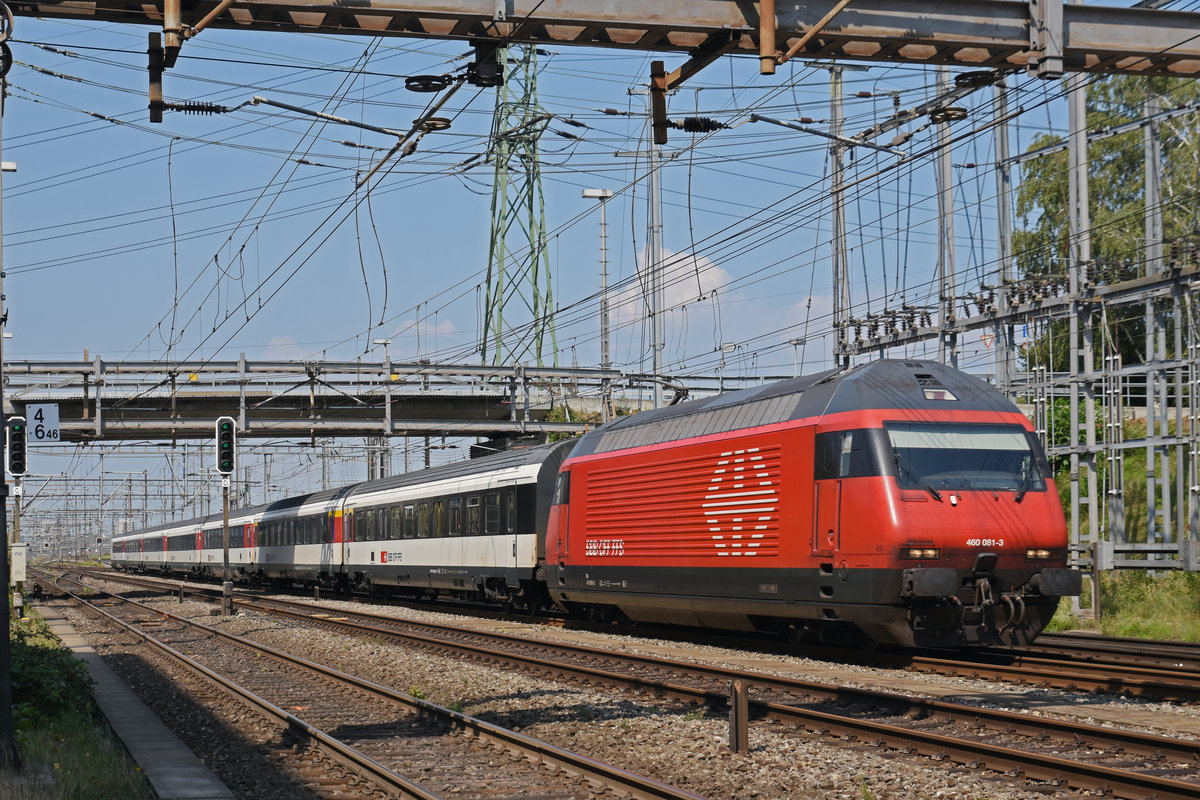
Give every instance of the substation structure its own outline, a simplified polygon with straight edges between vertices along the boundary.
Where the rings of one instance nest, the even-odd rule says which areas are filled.
[[[845,351],[851,355],[886,351],[933,339],[954,341],[972,332],[996,336],[997,383],[1015,400],[1027,408],[1052,460],[1070,461],[1070,557],[1083,571],[1119,569],[1200,570],[1200,238],[1168,243],[1163,261],[1145,260],[1140,264],[1077,264],[1069,274],[1015,280],[962,303],[963,317],[923,318],[909,310],[874,315],[870,321],[850,319]],[[1013,328],[1025,325],[1054,342],[1050,330],[1067,326],[1067,371],[1013,369],[1022,359],[1013,342]],[[1145,361],[1123,365],[1110,332],[1118,315],[1141,310],[1145,327]],[[1146,454],[1146,516],[1135,527],[1126,517],[1124,458],[1137,448]],[[1053,409],[1056,400],[1067,403],[1069,423],[1056,422]],[[1145,436],[1129,439],[1129,423],[1144,420]]]

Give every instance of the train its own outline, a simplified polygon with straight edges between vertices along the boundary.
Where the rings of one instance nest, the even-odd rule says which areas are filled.
[[[1068,565],[1066,521],[1047,460],[1029,421],[1011,401],[985,381],[934,361],[882,359],[620,417],[575,439],[523,448],[231,511],[228,562],[236,580],[303,584],[431,598],[450,597],[488,601],[531,611],[551,607],[575,618],[779,634],[787,640],[914,648],[1027,644],[1045,628],[1062,597],[1081,594],[1081,573]],[[222,574],[225,557],[222,517],[217,514],[113,537],[111,562],[114,568],[216,577]]]

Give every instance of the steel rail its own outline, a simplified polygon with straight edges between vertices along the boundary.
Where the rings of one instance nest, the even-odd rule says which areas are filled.
[[[986,654],[980,654],[978,659],[965,660],[917,655],[910,656],[910,663],[924,671],[981,678],[995,677],[1008,682],[1051,685],[1077,690],[1100,691],[1144,697],[1154,697],[1188,701],[1200,701],[1200,674],[1183,670],[1123,665],[1115,663],[1093,665],[1025,655],[1007,656],[1009,663],[988,662]]]
[[[1090,663],[1107,663],[1106,659],[1135,660],[1164,667],[1171,666],[1200,670],[1200,643],[1179,641],[1148,640],[1066,633],[1062,634],[1042,634],[1030,649],[1037,652],[1058,653],[1079,657]],[[999,650],[1000,654],[1011,654],[1004,650]]]
[[[273,598],[268,601],[234,600],[248,608],[372,636],[387,635],[468,652],[490,659],[511,658],[521,666],[538,666],[591,679],[605,679],[653,693],[679,692],[690,699],[701,699],[701,694],[676,684],[662,684],[593,667],[544,663],[534,658],[497,651],[494,647],[470,645],[358,623],[342,618],[347,615],[361,616],[395,624],[432,627],[515,645],[535,645],[572,652],[585,659],[608,658],[725,681],[742,680],[763,690],[807,693],[826,699],[858,702],[868,705],[885,705],[905,714],[938,715],[960,721],[977,722],[997,730],[1014,730],[1032,736],[1051,733],[1067,740],[1085,738],[1145,755],[1159,755],[1200,762],[1200,743],[1154,735],[982,707],[880,691],[770,675],[710,665],[687,664],[660,657],[625,653],[575,644],[526,639],[511,635],[404,620],[361,612],[336,611]],[[298,610],[276,609],[273,604],[295,606]],[[323,616],[327,613],[338,614],[337,618]]]
[[[998,680],[1026,685],[1034,684],[1050,686],[1070,691],[1100,691],[1137,696],[1186,701],[1200,700],[1200,673],[1183,669],[1170,669],[1115,663],[1070,663],[1005,651],[988,651],[967,657],[960,653],[950,656],[933,656],[916,653],[903,656],[863,654],[863,665],[932,672],[939,674]],[[395,621],[392,617],[360,611],[359,615],[382,621]],[[299,608],[312,608],[305,604],[274,598],[270,601]],[[988,663],[989,656],[1017,660],[1006,664]],[[422,623],[435,628],[455,629],[452,626],[438,626],[434,623]],[[110,579],[118,577],[105,570],[103,576]],[[136,583],[136,578],[121,576],[122,580]],[[147,582],[139,585],[155,586],[160,584]],[[203,592],[208,590],[198,586],[194,591]]]
[[[1017,770],[1040,780],[1064,781],[1073,787],[1094,790],[1105,788],[1125,798],[1200,798],[1200,785],[1167,778],[1078,762],[984,742],[976,742],[779,703],[749,700],[750,714],[763,715],[798,724],[812,731],[834,731],[840,735],[867,736],[898,749],[913,747],[922,754],[947,757],[961,764],[981,764],[998,771]],[[1017,730],[1032,736],[1051,733],[1067,741],[1080,739],[1153,756],[1170,756],[1191,763],[1200,762],[1200,743],[1059,720],[1032,717],[1010,712],[800,680],[773,677],[724,668],[682,664],[664,659],[536,640],[538,646],[561,648],[593,657],[615,658],[729,680],[737,678],[761,689],[799,690],[842,700],[853,698],[858,702],[903,705],[914,711],[934,713],[1003,730]],[[501,660],[583,679],[722,707],[729,700],[725,693],[628,675],[591,667],[547,662],[532,657],[499,652],[493,647],[469,645],[391,631],[346,620],[315,617],[310,613],[271,609],[268,604],[239,601],[246,607],[374,636],[396,636],[494,661]],[[506,635],[468,631],[486,638],[517,639]]]
[[[621,653],[587,646],[537,640],[434,623],[413,622],[364,612],[347,612],[274,598],[260,601],[234,600],[243,607],[266,613],[278,614],[320,626],[372,636],[386,636],[457,653],[467,653],[489,661],[504,661],[554,674],[717,706],[728,704],[726,693],[624,674],[584,665],[551,662],[517,653],[503,653],[493,646],[466,644],[354,622],[342,617],[352,615],[386,623],[466,634],[488,640],[569,651],[588,659],[614,659],[724,681],[739,679],[760,690],[799,691],[832,700],[885,705],[911,714],[934,715],[1034,737],[1051,734],[1066,742],[1086,742],[1153,757],[1166,757],[1189,763],[1200,762],[1200,743],[1087,724],[864,689],[772,676],[707,665],[685,664],[658,657]],[[1077,788],[1092,790],[1104,788],[1128,798],[1199,798],[1200,785],[1141,773],[1078,762],[984,742],[974,742],[846,716],[750,698],[749,712],[799,724],[812,731],[835,731],[841,736],[870,737],[897,749],[913,747],[924,755],[945,756],[963,764],[982,764],[999,771],[1017,770],[1041,780],[1062,780]],[[295,611],[271,606],[294,606]]]
[[[418,713],[443,720],[456,727],[470,730],[476,737],[528,753],[566,770],[584,774],[592,781],[602,783],[640,800],[705,800],[695,794],[544,742],[516,731],[510,730],[360,678],[346,675],[337,670],[250,640],[245,639],[118,595],[111,595],[157,616],[173,620],[258,651],[280,660],[409,707]]]
[[[234,694],[296,735],[315,741],[337,761],[357,773],[363,773],[406,798],[414,800],[444,800],[441,796],[430,792],[335,738],[224,677],[164,643],[65,588],[56,580],[55,585],[82,605],[86,606],[123,630],[133,634],[199,674],[207,678],[223,689]],[[158,615],[163,613],[133,601],[125,600]]]

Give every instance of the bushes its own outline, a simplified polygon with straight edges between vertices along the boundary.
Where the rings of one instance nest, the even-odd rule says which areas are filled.
[[[13,623],[10,635],[14,710],[14,719],[18,730],[59,715],[70,714],[90,714],[92,710],[92,681],[84,664],[62,647],[61,639],[41,620],[27,618]]]
[[[13,715],[18,745],[31,775],[45,774],[50,779],[13,787],[0,784],[0,800],[150,800],[153,796],[139,768],[129,762],[98,721],[92,695],[92,681],[84,664],[63,647],[60,639],[41,619],[28,618],[12,623],[10,638],[12,661]]]
[[[1070,615],[1070,601],[1064,598],[1047,631],[1068,630],[1081,627],[1098,628],[1106,635],[1140,638],[1167,639],[1200,642],[1200,573],[1174,571],[1157,573],[1145,570],[1127,570],[1101,574],[1101,618],[1098,624],[1090,620],[1079,620]],[[1091,591],[1085,576],[1084,607],[1088,605]]]

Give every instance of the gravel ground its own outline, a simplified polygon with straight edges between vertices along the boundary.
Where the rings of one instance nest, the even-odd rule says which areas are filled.
[[[797,732],[783,725],[752,728],[749,754],[737,756],[728,750],[728,720],[697,709],[663,700],[582,687],[367,640],[321,632],[247,612],[228,618],[213,617],[210,604],[163,600],[164,610],[194,617],[267,644],[427,699],[635,772],[642,773],[709,798],[912,799],[956,798],[1029,800],[1072,795],[1049,786],[1036,786],[986,771]],[[1068,713],[1109,725],[1115,720],[1149,721],[1159,734],[1170,728],[1173,736],[1200,732],[1200,708],[1118,698],[1029,689],[974,680],[866,668],[645,639],[522,625],[525,634],[554,639],[585,640],[592,645],[728,664],[766,672],[874,688],[928,688],[927,695],[1004,708],[1030,708],[1041,714]],[[287,779],[255,767],[246,750],[220,744],[210,762],[240,797],[305,797],[294,783],[281,793],[267,793],[268,786]],[[206,747],[201,713],[178,696],[154,702],[153,698],[169,690],[147,688],[158,713],[172,717],[174,708],[188,708],[175,722],[186,730],[185,741],[200,753]],[[387,607],[374,612],[416,619],[509,629],[515,625]],[[74,622],[83,633],[94,627],[76,615]],[[138,657],[149,659],[145,647],[136,649]],[[98,647],[109,660],[123,659]]]

